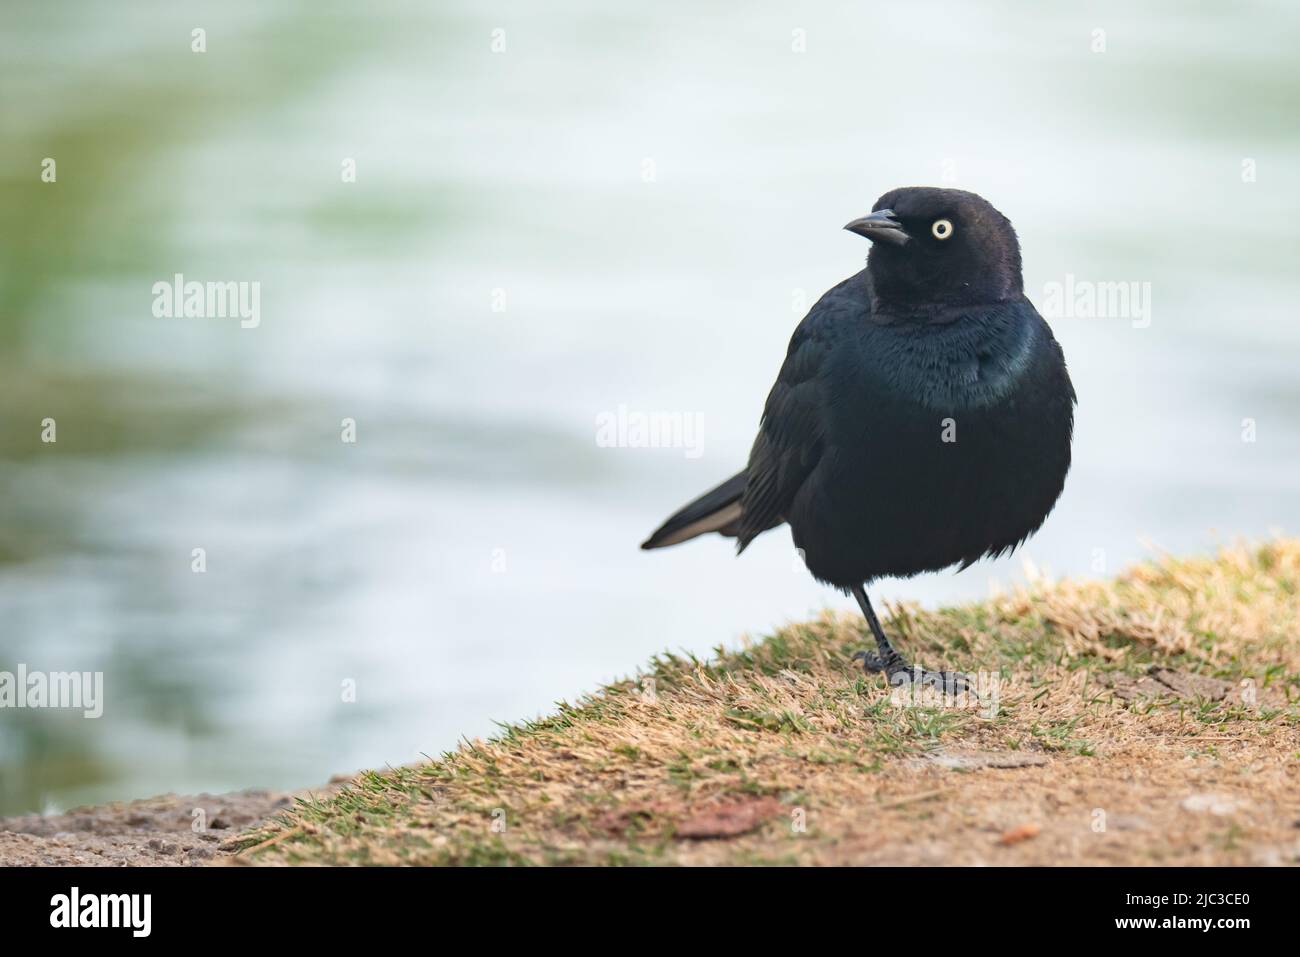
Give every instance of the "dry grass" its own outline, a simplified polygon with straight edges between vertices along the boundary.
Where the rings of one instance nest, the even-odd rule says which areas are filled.
[[[983,700],[915,705],[895,700],[884,679],[855,672],[847,658],[868,641],[855,617],[826,616],[705,662],[665,655],[641,677],[612,685],[540,722],[514,727],[492,742],[475,742],[428,765],[362,774],[342,793],[320,802],[301,802],[285,819],[246,834],[241,860],[253,863],[649,864],[1211,864],[1300,862],[1300,540],[1227,550],[1214,559],[1167,559],[1135,568],[1112,582],[1041,585],[981,604],[930,612],[897,608],[886,626],[920,662],[981,671]]]

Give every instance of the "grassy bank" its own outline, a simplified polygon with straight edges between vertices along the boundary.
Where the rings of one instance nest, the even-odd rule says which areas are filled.
[[[1300,857],[1300,541],[1276,541],[1260,548],[1229,548],[1213,559],[1166,559],[1136,567],[1110,582],[1041,585],[978,604],[932,612],[895,608],[885,627],[921,662],[979,672],[981,696],[960,701],[903,700],[878,676],[863,676],[847,659],[870,642],[858,617],[829,615],[704,661],[665,655],[634,679],[614,684],[542,720],[510,727],[492,742],[474,742],[427,765],[361,774],[351,786],[327,800],[301,802],[278,820],[246,834],[238,860],[253,863],[587,864],[1291,863]]]

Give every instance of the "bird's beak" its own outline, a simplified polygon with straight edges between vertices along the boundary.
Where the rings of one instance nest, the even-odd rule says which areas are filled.
[[[881,241],[896,245],[905,245],[910,238],[891,209],[883,209],[852,221],[844,226],[844,229],[864,237],[874,242]]]

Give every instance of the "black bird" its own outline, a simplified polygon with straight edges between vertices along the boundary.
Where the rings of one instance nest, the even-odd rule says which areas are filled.
[[[880,577],[907,577],[1009,553],[1040,527],[1058,499],[1070,464],[1075,396],[1060,346],[1023,291],[1019,244],[1011,222],[981,196],[961,190],[916,187],[893,190],[876,201],[873,212],[843,227],[872,241],[865,269],[826,292],[798,326],[766,404],[747,468],[679,510],[643,543],[644,550],[669,546],[711,531],[737,539],[740,552],[760,533],[787,522],[808,569],[818,580],[855,595],[879,648],[855,654],[868,672],[885,672],[891,682],[920,681],[959,690],[967,686],[959,674],[913,669],[885,636],[865,589]]]

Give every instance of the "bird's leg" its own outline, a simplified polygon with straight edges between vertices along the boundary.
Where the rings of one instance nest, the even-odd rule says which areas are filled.
[[[891,685],[897,685],[913,682],[932,685],[942,691],[954,694],[965,691],[976,693],[975,687],[965,675],[958,672],[928,671],[912,665],[893,646],[884,632],[863,587],[856,586],[851,589],[866,619],[877,644],[878,652],[864,650],[854,653],[852,661],[861,660],[866,673],[885,673]]]
[[[911,671],[912,667],[892,645],[883,630],[863,587],[857,586],[851,590],[859,604],[877,643],[878,653],[865,650],[857,652],[852,660],[863,660],[864,671],[890,673],[899,669]]]

